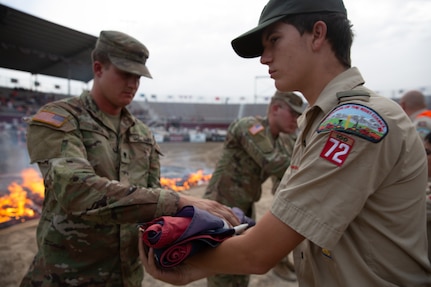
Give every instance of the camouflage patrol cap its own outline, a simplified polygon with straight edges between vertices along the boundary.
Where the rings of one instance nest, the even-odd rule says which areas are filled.
[[[263,49],[261,36],[264,29],[270,25],[280,20],[288,15],[313,13],[318,12],[336,12],[348,15],[342,0],[270,0],[263,9],[257,27],[235,38],[231,43],[234,50],[239,56],[246,58],[252,58],[261,56]]]
[[[149,51],[143,44],[134,38],[124,33],[116,31],[101,31],[101,32],[96,44],[95,50],[103,51],[107,52],[109,58],[112,64],[121,70],[130,73],[147,77],[152,78],[151,74],[146,66],[146,62],[149,56]]]
[[[294,111],[299,114],[302,114],[303,110],[304,110],[303,105],[303,101],[301,97],[295,93],[293,92],[286,92],[276,91],[272,98],[272,100],[277,99],[281,100],[288,104],[290,108]]]

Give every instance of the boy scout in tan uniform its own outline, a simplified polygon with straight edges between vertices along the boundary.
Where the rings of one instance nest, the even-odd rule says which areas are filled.
[[[316,282],[324,282],[324,286],[384,286],[388,282],[414,282],[418,284],[401,286],[428,286],[424,282],[430,282],[429,263],[423,255],[425,235],[421,231],[425,225],[423,202],[419,197],[422,192],[426,178],[422,153],[409,153],[408,149],[417,150],[419,140],[408,118],[399,116],[400,112],[396,103],[376,96],[373,92],[360,87],[363,79],[355,68],[342,74],[330,84],[311,109],[307,110],[298,127],[304,131],[297,140],[290,167],[283,179],[271,210],[274,215],[307,238],[294,251],[295,269],[301,286],[317,286]],[[331,97],[330,92],[337,85],[353,89],[338,93],[336,97]],[[360,118],[364,122],[354,130],[349,130]],[[358,115],[355,121],[347,124],[348,116]],[[399,234],[409,234],[407,243]],[[314,118],[313,122],[304,121],[308,117]],[[403,145],[398,144],[400,138],[404,139]],[[385,110],[383,115],[375,111]],[[419,179],[412,182],[411,177]],[[393,157],[394,153],[402,157]]]
[[[422,141],[411,121],[396,102],[376,94],[364,86],[364,80],[357,68],[351,67],[350,52],[353,36],[350,22],[342,0],[270,0],[262,11],[258,26],[233,40],[232,45],[237,54],[245,58],[260,57],[260,62],[266,66],[278,90],[299,90],[310,104],[298,120],[300,132],[296,141],[290,165],[280,184],[271,208],[252,228],[242,235],[227,239],[215,249],[195,256],[174,272],[160,272],[152,260],[142,257],[146,270],[158,279],[183,284],[214,273],[265,273],[293,248],[296,273],[300,287],[328,286],[333,287],[396,286],[431,286],[431,267],[427,255],[425,192],[427,180],[427,165]]]

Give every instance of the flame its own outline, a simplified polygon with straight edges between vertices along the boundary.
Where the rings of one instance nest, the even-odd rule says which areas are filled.
[[[34,194],[36,194],[42,198],[44,197],[44,184],[42,179],[40,175],[35,169],[29,168],[28,169],[24,169],[21,173],[23,180],[22,186],[27,188],[31,190]]]
[[[161,181],[161,183],[162,187],[172,189],[170,190],[177,191],[182,191],[187,190],[194,186],[196,186],[202,183],[207,181],[211,179],[212,174],[204,174],[203,170],[198,170],[197,172],[189,174],[187,178],[188,179],[178,178],[166,178],[162,177],[160,181]]]
[[[40,210],[40,206],[44,196],[44,183],[38,171],[33,168],[28,168],[21,171],[22,184],[20,184],[14,181],[8,185],[9,194],[0,197],[0,224],[12,220],[24,221],[28,219],[37,217]],[[186,179],[182,178],[171,178],[161,177],[160,181],[163,188],[167,188],[176,191],[183,191],[207,181],[211,178],[212,174],[204,174],[203,170],[198,170],[197,172],[189,174]]]
[[[44,188],[43,181],[38,172],[32,168],[21,170],[22,183],[21,185],[16,182],[12,182],[8,187],[9,194],[0,197],[0,223],[9,221],[13,219],[26,221],[24,218],[32,218],[36,216],[35,210],[36,205],[31,198],[37,199],[43,198]],[[32,193],[31,197],[28,196],[26,189]]]

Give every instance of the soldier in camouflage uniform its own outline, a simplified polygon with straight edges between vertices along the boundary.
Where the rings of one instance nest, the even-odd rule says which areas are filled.
[[[204,198],[212,199],[231,207],[235,206],[241,208],[247,216],[255,218],[254,203],[261,198],[261,185],[272,175],[279,181],[290,164],[291,150],[278,135],[282,132],[288,134],[295,133],[297,128],[297,117],[301,114],[303,103],[301,97],[292,92],[283,93],[277,91],[271,99],[266,117],[246,117],[236,120],[229,126],[222,154],[219,160],[205,193]],[[222,274],[206,278],[209,287],[248,286],[249,275],[229,275]]]
[[[293,151],[294,145],[297,138],[297,134],[298,133],[295,132],[291,133],[281,133],[279,134],[279,138],[284,145],[287,152],[291,155]],[[281,180],[282,179],[275,176],[271,176],[272,186],[272,188],[271,193],[274,195],[276,191]]]
[[[126,34],[114,31],[102,31],[92,53],[94,84],[90,92],[83,92],[81,96],[50,103],[41,108],[29,121],[28,136],[28,150],[32,163],[37,163],[44,178],[45,198],[37,233],[38,251],[20,286],[142,286],[143,269],[140,263],[137,245],[138,239],[137,223],[148,221],[163,215],[172,215],[184,206],[192,204],[222,217],[234,224],[238,223],[230,209],[214,201],[183,196],[171,191],[160,189],[159,147],[148,127],[129,113],[125,107],[132,101],[142,76],[152,78],[145,64],[150,53],[143,44]]]
[[[277,264],[272,270],[274,274],[283,279],[289,281],[296,281],[297,279],[294,266],[293,259],[291,253],[277,263]],[[280,133],[279,138],[283,143],[290,156],[292,155],[293,150],[297,137],[297,132],[293,133]],[[272,189],[271,191],[274,196],[276,192],[280,183],[281,179],[276,176],[271,176],[272,184]]]

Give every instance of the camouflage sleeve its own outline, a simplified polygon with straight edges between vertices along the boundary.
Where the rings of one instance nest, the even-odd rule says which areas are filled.
[[[275,176],[281,179],[290,163],[290,155],[286,154],[284,149],[278,148],[272,141],[266,133],[264,129],[257,130],[255,129],[256,125],[259,125],[259,121],[252,121],[248,120],[238,122],[236,129],[237,136],[238,136],[244,149],[251,158],[262,168],[262,172],[266,174]]]
[[[154,188],[157,187],[161,187],[160,178],[160,162],[159,157],[162,153],[161,152],[160,146],[156,143],[150,155],[150,165],[149,170],[148,187]],[[154,136],[153,138],[154,142],[155,142]]]
[[[132,223],[146,221],[162,215],[170,215],[176,212],[179,197],[176,193],[158,188],[140,188],[98,176],[87,158],[86,150],[76,122],[72,116],[62,109],[54,108],[50,110],[45,110],[46,122],[32,120],[29,124],[27,138],[29,154],[32,162],[37,162],[44,178],[46,198],[44,203],[47,208],[56,208],[52,205],[60,206],[66,213],[82,216],[88,220],[104,223]],[[53,125],[49,115],[57,115],[58,125]],[[35,117],[40,116],[39,112]]]

